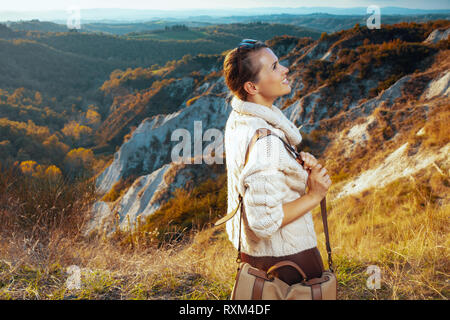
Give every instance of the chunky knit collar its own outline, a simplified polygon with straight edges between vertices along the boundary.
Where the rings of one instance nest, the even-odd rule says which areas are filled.
[[[234,95],[231,101],[231,106],[233,110],[241,114],[244,114],[259,117],[263,119],[274,127],[283,131],[289,141],[290,144],[296,146],[302,141],[302,137],[299,131],[296,127],[283,113],[279,108],[272,104],[271,109],[266,106],[255,103],[248,101],[244,101],[240,99]]]

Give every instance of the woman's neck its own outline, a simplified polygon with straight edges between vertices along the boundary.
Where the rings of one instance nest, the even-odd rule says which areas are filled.
[[[259,95],[248,95],[247,97],[247,101],[262,105],[267,107],[271,109],[274,101],[276,100],[274,99],[268,99]]]

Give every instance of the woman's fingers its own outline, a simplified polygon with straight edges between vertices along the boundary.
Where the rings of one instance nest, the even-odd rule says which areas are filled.
[[[312,170],[320,172],[320,171],[322,168],[322,166],[318,163],[311,168]]]
[[[312,173],[314,173],[315,178],[313,179],[317,179],[321,181],[321,183],[329,185],[331,184],[331,179],[329,175],[328,174],[327,169],[323,167],[319,164],[318,164],[312,168]]]
[[[304,162],[305,166],[306,167],[311,168],[315,166],[318,162],[316,158],[314,156],[309,153],[305,152],[300,152],[300,154]]]
[[[329,177],[327,169],[324,167],[311,155],[308,153],[302,152],[300,153],[304,162],[304,166],[311,169],[311,173],[315,176],[313,179],[317,179],[321,181],[320,183],[326,185],[327,189],[331,184],[331,178]]]
[[[331,177],[330,179],[329,175],[325,175],[327,176],[324,176],[325,183],[326,183],[328,187],[331,185]]]
[[[309,160],[305,152],[300,152],[301,158],[303,161],[305,166],[309,167]]]

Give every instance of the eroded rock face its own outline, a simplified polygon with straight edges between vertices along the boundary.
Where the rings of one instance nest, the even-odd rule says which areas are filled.
[[[437,29],[430,33],[430,34],[424,42],[429,43],[436,43],[442,40],[447,40],[450,35],[450,28],[449,28],[445,30],[441,30]]]
[[[159,115],[145,119],[133,133],[130,139],[122,145],[118,152],[114,155],[114,159],[111,165],[102,172],[97,179],[96,186],[100,192],[105,193],[109,191],[121,178],[125,178],[132,173],[142,174],[143,173],[150,173],[166,164],[171,162],[171,155],[172,149],[179,141],[171,141],[172,134],[176,129],[187,130],[191,136],[191,144],[194,145],[194,139],[198,139],[202,140],[202,134],[207,130],[211,128],[223,131],[228,116],[231,109],[225,102],[224,98],[214,95],[207,95],[199,98],[191,105],[177,112],[167,115]],[[194,126],[196,121],[200,121],[202,132],[199,136],[194,136]],[[194,147],[191,147],[192,153],[194,152]]]
[[[377,167],[363,172],[357,177],[343,186],[340,193],[335,197],[338,198],[358,193],[369,188],[374,187],[380,188],[397,179],[410,176],[414,173],[438,161],[448,159],[448,154],[450,151],[450,145],[448,144],[440,150],[434,153],[422,152],[409,157],[406,153],[408,143],[405,143],[393,152]]]
[[[447,70],[435,79],[434,79],[429,83],[427,88],[425,92],[422,97],[425,99],[431,99],[435,97],[442,96],[449,96],[450,94],[450,70]]]
[[[145,119],[135,130],[128,141],[123,144],[115,154],[113,162],[98,176],[96,183],[98,191],[103,194],[109,192],[114,185],[132,175],[138,177],[123,195],[112,203],[97,202],[92,209],[92,220],[86,232],[94,230],[96,226],[104,226],[104,230],[109,234],[115,229],[114,224],[118,222],[121,229],[133,228],[134,224],[139,216],[143,218],[153,213],[166,201],[172,196],[176,188],[185,188],[209,178],[215,178],[217,174],[225,171],[223,152],[223,131],[231,109],[226,100],[226,96],[217,92],[224,90],[223,78],[219,78],[215,83],[204,85],[201,91],[207,91],[205,95],[200,96],[191,104],[172,114],[160,115]],[[212,156],[206,152],[208,145],[216,154]],[[189,148],[173,150],[181,144]],[[191,159],[191,164],[185,163],[184,157]],[[207,133],[213,136],[211,140]],[[179,154],[184,151],[189,154]],[[183,159],[176,158],[183,155]]]
[[[168,187],[166,175],[171,166],[169,164],[165,164],[160,168],[147,175],[141,176],[137,179],[121,198],[120,197],[111,211],[118,214],[119,221],[119,225],[122,230],[131,229],[138,215],[144,217],[152,213],[159,208],[161,202],[158,196],[163,192],[167,192]]]
[[[114,222],[113,217],[111,214],[111,209],[108,203],[103,201],[97,201],[91,209],[91,219],[86,226],[84,230],[84,235],[86,236],[90,234],[91,232],[96,231],[100,233],[109,233],[113,230],[113,226]]]
[[[123,231],[135,229],[137,223],[145,221],[145,217],[150,215],[160,208],[160,206],[172,197],[178,188],[190,190],[195,186],[197,182],[209,179],[215,179],[218,175],[223,173],[225,169],[220,163],[224,163],[223,153],[219,160],[209,157],[211,161],[216,160],[217,164],[208,164],[204,161],[194,165],[195,159],[192,159],[192,164],[184,163],[177,163],[173,162],[166,164],[149,174],[138,177],[128,189],[117,200],[112,203],[108,203],[101,201],[96,202],[92,209],[92,219],[85,232],[86,236],[90,232],[97,228],[99,230],[109,235],[114,231],[117,225]]]

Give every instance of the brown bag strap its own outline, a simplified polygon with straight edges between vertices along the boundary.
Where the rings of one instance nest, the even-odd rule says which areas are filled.
[[[263,290],[265,282],[264,278],[256,277],[254,283],[252,292],[252,296],[251,300],[262,300]]]
[[[292,261],[288,260],[284,260],[286,261],[281,261],[272,266],[268,269],[267,274],[269,274],[277,269],[281,267],[289,266],[294,268],[295,269],[300,273],[303,278],[303,282],[307,280],[307,277],[305,273],[297,264]]]
[[[326,197],[325,196],[321,201],[320,206],[321,204],[321,213],[324,229],[325,238],[327,254],[328,254],[328,262],[329,268],[331,272],[334,272],[333,267],[331,249],[329,238],[328,226],[327,219],[326,201]]]

